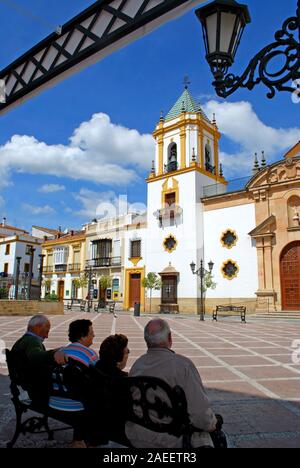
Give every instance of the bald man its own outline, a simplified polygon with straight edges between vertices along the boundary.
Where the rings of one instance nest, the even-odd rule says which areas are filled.
[[[144,336],[148,349],[147,353],[140,357],[134,364],[129,374],[130,377],[141,376],[150,376],[159,378],[165,381],[172,387],[179,385],[183,388],[186,396],[190,420],[193,425],[205,432],[196,432],[192,438],[192,444],[195,448],[203,446],[207,446],[214,447],[209,432],[213,432],[216,428],[217,420],[210,406],[210,403],[206,395],[199,373],[191,360],[172,351],[172,337],[170,328],[167,322],[161,319],[154,319],[147,324],[144,331]],[[130,422],[126,422],[126,434],[134,447],[139,448],[178,448],[182,447],[182,439],[168,434],[156,433]]]

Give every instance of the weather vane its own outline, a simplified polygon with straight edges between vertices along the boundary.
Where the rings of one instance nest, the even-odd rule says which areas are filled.
[[[186,75],[184,78],[183,84],[185,85],[185,89],[188,89],[188,87],[191,83],[189,78],[190,77]]]

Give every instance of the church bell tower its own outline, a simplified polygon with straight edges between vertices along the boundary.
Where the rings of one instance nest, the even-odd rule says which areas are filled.
[[[153,134],[156,144],[156,152],[151,173],[147,179],[148,187],[148,223],[147,256],[146,260],[147,272],[155,272],[161,276],[162,282],[162,290],[155,292],[156,309],[165,312],[175,311],[186,312],[194,312],[198,305],[198,279],[191,274],[190,265],[191,261],[198,263],[204,254],[203,247],[203,220],[201,199],[203,195],[204,187],[221,183],[225,192],[226,184],[219,161],[219,144],[220,136],[215,119],[209,120],[186,86],[182,94],[169,112],[165,117],[161,116]]]

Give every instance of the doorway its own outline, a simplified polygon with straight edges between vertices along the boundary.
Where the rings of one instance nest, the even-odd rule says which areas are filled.
[[[170,275],[170,276],[165,275],[163,276],[162,277],[162,299],[161,297],[162,304],[177,304],[177,276]]]
[[[58,284],[58,299],[59,301],[63,301],[64,299],[64,281],[59,281]]]
[[[281,285],[282,303],[282,309],[288,311],[300,311],[300,242],[294,242],[286,246],[281,255],[280,262]]]
[[[133,308],[135,303],[137,302],[141,303],[141,274],[132,274],[130,275],[129,296],[129,308]]]

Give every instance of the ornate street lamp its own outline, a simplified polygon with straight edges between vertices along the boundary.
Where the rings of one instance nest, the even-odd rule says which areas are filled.
[[[190,266],[192,273],[195,274],[200,277],[200,289],[201,293],[200,300],[200,321],[204,321],[204,317],[205,313],[204,308],[204,281],[205,275],[212,272],[214,265],[214,264],[211,260],[208,264],[209,270],[206,270],[203,265],[203,260],[201,260],[200,263],[200,268],[196,270],[196,266],[194,262],[191,263]]]
[[[251,22],[249,11],[247,5],[242,5],[233,0],[217,0],[195,11],[202,25],[207,59],[215,79],[213,83],[217,94],[225,99],[239,88],[246,88],[251,90],[258,84],[263,83],[269,90],[267,97],[271,99],[275,96],[276,91],[286,91],[300,94],[300,85],[297,81],[300,77],[300,0],[298,0],[298,5],[296,16],[287,19],[280,30],[275,33],[275,41],[265,47],[252,58],[247,68],[240,77],[227,72],[232,65],[246,25]],[[284,64],[277,71],[273,70],[272,65],[276,65],[278,58],[284,58]],[[294,86],[288,84],[292,81]]]
[[[29,275],[28,284],[28,288],[27,299],[30,300],[31,300],[31,293],[32,281],[33,271],[34,253],[36,249],[34,249],[31,245],[28,253],[30,256]]]
[[[20,264],[22,257],[18,257],[20,256],[16,257],[17,262],[16,267],[15,287],[14,295],[14,299],[17,300],[18,300],[19,281],[20,271]]]
[[[44,254],[39,254],[40,261],[39,268],[39,300],[41,300],[42,285],[43,273],[43,267],[44,259],[46,255]]]

